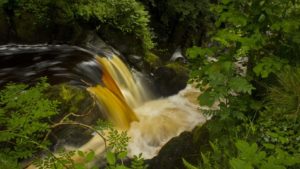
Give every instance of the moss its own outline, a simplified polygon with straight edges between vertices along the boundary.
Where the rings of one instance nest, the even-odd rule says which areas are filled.
[[[175,71],[177,75],[178,74],[182,74],[180,75],[185,74],[183,75],[187,74],[188,74],[188,68],[184,65],[180,63],[176,62],[170,62],[166,64],[166,68],[167,67]]]
[[[147,62],[153,70],[154,67],[154,69],[162,65],[162,63],[159,57],[153,53],[149,52],[148,51],[145,55],[145,62]]]
[[[85,100],[89,98],[89,94],[84,90],[67,84],[59,84],[61,85],[57,85],[51,86],[50,90],[48,91],[48,95],[50,98],[58,100],[61,104],[59,105],[61,105],[60,110],[61,108],[62,112],[70,113],[71,112],[76,113],[80,111],[82,107],[80,106],[82,105],[81,103],[85,101]]]

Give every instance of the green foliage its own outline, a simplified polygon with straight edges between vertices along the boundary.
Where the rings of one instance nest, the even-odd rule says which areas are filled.
[[[238,150],[238,155],[236,158],[232,158],[230,161],[230,165],[232,169],[241,169],[239,168],[252,169],[256,168],[265,169],[285,169],[290,166],[293,166],[300,163],[300,157],[299,155],[295,156],[293,156],[284,151],[277,149],[275,154],[273,154],[269,156],[266,155],[266,152],[262,151],[259,150],[257,145],[256,143],[250,144],[244,141],[238,140],[235,145]]]
[[[144,159],[142,158],[142,154],[137,155],[139,156],[136,155],[135,154],[131,163],[131,167],[129,168],[134,169],[147,169],[147,165],[144,163]]]
[[[149,67],[156,68],[157,68],[157,67],[162,65],[160,58],[156,55],[150,52],[147,52],[145,55],[145,61],[151,66]]]
[[[21,11],[24,10],[31,13],[35,16],[36,16],[36,23],[48,24],[48,23],[50,20],[49,16],[48,18],[49,12],[50,0],[26,0],[28,1],[21,0],[18,0],[14,1],[8,2],[8,5],[11,5],[11,8],[16,8],[16,10],[15,12],[17,16],[21,15]]]
[[[110,123],[106,121],[98,120],[96,126],[92,128],[97,132],[102,134],[104,141],[109,143],[108,147],[106,147],[106,153],[105,158],[107,162],[106,169],[145,169],[148,167],[144,163],[144,161],[141,155],[137,156],[134,156],[130,167],[125,166],[123,162],[127,157],[127,147],[129,139],[126,132],[119,131],[114,128]],[[91,168],[90,163],[94,160],[96,155],[94,151],[84,152],[79,150],[77,151],[69,151],[63,150],[55,154],[48,152],[46,157],[37,160],[33,163],[40,169],[61,169],[65,168],[74,169],[93,169],[98,168],[95,166]],[[75,160],[74,156],[78,156],[81,160]],[[107,136],[104,137],[105,132]]]
[[[268,115],[272,116],[277,119],[279,115],[281,115],[281,119],[283,118],[287,118],[293,120],[298,120],[299,122],[300,90],[299,86],[300,84],[300,72],[299,68],[287,68],[278,73],[277,76],[277,84],[273,85],[268,88],[268,92],[266,98],[266,100],[268,108],[273,110],[272,112],[268,111],[264,111]]]
[[[47,27],[54,24],[74,24],[74,22],[80,22],[84,21],[91,24],[96,29],[100,29],[105,24],[111,25],[112,27],[120,30],[125,33],[131,33],[143,42],[144,49],[148,50],[154,47],[154,44],[152,40],[152,34],[149,25],[149,14],[140,3],[135,0],[73,0],[69,1],[63,0],[57,0],[53,1],[49,0],[18,0],[14,1],[1,1],[0,5],[5,4],[10,9],[14,11],[17,16],[28,13],[36,17],[36,23]]]
[[[63,150],[59,152],[55,156],[54,154],[50,154],[41,160],[38,160],[34,162],[34,164],[37,168],[42,169],[63,169],[67,168],[72,169],[88,169],[86,168],[92,169],[96,169],[96,167],[89,167],[88,164],[95,158],[95,154],[94,151],[85,152],[79,151],[69,151]],[[79,156],[81,158],[80,162],[74,160],[73,158],[75,155]]]
[[[277,149],[281,149],[291,154],[299,154],[300,152],[300,147],[299,142],[300,138],[300,134],[299,130],[300,126],[299,122],[295,122],[288,119],[275,119],[277,120],[271,119],[273,120],[270,119],[266,120],[259,120],[257,126],[257,132],[258,130],[257,137],[258,137],[257,141],[262,147],[264,149],[269,152],[273,152]]]
[[[246,93],[251,94],[251,90],[254,89],[249,82],[255,78],[261,77],[266,78],[272,73],[277,73],[290,62],[289,57],[297,60],[299,51],[298,44],[300,43],[291,36],[299,36],[300,34],[298,25],[300,12],[299,7],[299,2],[285,1],[287,2],[279,1],[274,2],[253,0],[248,2],[242,1],[237,1],[225,0],[220,3],[211,5],[211,9],[216,15],[215,29],[211,33],[211,41],[206,43],[202,48],[196,47],[189,49],[187,53],[192,64],[191,67],[192,71],[191,78],[195,80],[201,79],[203,85],[209,84],[209,89],[205,92],[211,92],[205,96],[209,96],[208,100],[217,100],[228,96],[228,93]],[[238,67],[233,65],[244,57],[248,58],[247,73],[248,76],[237,71]],[[281,26],[285,19],[289,21],[285,26]],[[241,86],[236,84],[241,82]]]
[[[76,169],[84,169],[91,168],[90,164],[95,158],[95,152],[69,151],[62,150],[53,154],[47,147],[48,140],[47,138],[52,129],[61,125],[75,125],[93,130],[100,134],[104,141],[109,143],[107,149],[107,158],[108,164],[107,168],[128,168],[123,164],[123,160],[127,157],[127,147],[129,139],[126,132],[114,129],[110,123],[99,120],[96,127],[89,126],[71,120],[67,117],[74,115],[72,112],[66,115],[58,122],[50,125],[50,117],[57,115],[58,102],[49,100],[45,93],[54,90],[48,90],[49,86],[46,82],[46,78],[42,78],[35,86],[30,87],[24,84],[10,84],[0,91],[0,151],[0,168],[20,168],[19,164],[20,160],[32,158],[36,152],[44,151],[45,157],[37,159],[33,164],[39,168],[44,169],[61,169],[65,168]],[[83,95],[78,95],[71,91],[69,87],[65,86],[60,86],[62,90],[60,90],[60,100],[70,101],[77,98],[81,101]],[[144,169],[146,167],[141,156],[134,156],[131,166],[132,169]],[[81,160],[75,160],[74,156],[78,156]],[[107,134],[106,138],[103,137]]]
[[[262,78],[266,78],[272,73],[280,73],[280,71],[285,67],[283,67],[287,62],[286,60],[280,59],[276,57],[263,57],[257,64],[253,69],[253,70],[256,75],[257,76],[261,76]]]
[[[13,157],[9,156],[6,154],[1,152],[0,155],[0,162],[1,166],[0,168],[3,169],[1,168],[6,169],[16,169],[20,168],[20,165],[18,163],[17,159],[16,159]]]
[[[142,5],[134,0],[100,0],[102,1],[94,0],[82,1],[74,0],[75,2],[73,7],[75,11],[75,15],[84,19],[88,21],[94,18],[98,20],[102,23],[106,23],[111,25],[114,27],[119,29],[124,32],[135,33],[137,37],[143,40],[145,49],[151,49],[154,45],[152,41],[152,36],[148,25],[149,21],[149,16]],[[102,26],[101,25],[96,26]]]
[[[163,23],[167,26],[174,22],[174,19],[178,19],[181,21],[189,21],[185,23],[195,27],[198,19],[199,20],[204,19],[204,18],[203,14],[207,14],[208,12],[208,1],[205,0],[199,1],[185,0],[187,1],[181,0],[168,0],[164,1],[150,0],[140,0],[146,2],[147,2],[150,6],[158,9],[162,14],[161,18],[160,18]]]
[[[48,97],[53,99],[57,99],[61,104],[59,105],[60,115],[68,113],[83,113],[79,111],[82,111],[86,113],[88,113],[85,111],[91,107],[87,106],[85,106],[89,108],[83,108],[86,110],[81,110],[83,109],[82,107],[83,103],[87,102],[91,102],[90,105],[93,106],[93,102],[89,100],[89,96],[87,92],[86,91],[76,87],[70,85],[64,84],[59,84],[61,85],[57,85],[51,86],[51,87],[47,92],[46,94]]]
[[[198,169],[198,168],[189,163],[184,159],[183,158],[183,163],[186,168],[187,169]]]
[[[124,165],[123,161],[126,159],[127,155],[127,149],[129,138],[126,132],[124,131],[119,131],[115,129],[108,123],[100,120],[97,124],[98,127],[105,130],[108,130],[107,140],[109,144],[107,148],[106,157],[107,164],[106,169],[146,169],[147,167],[144,163],[144,161],[141,154],[138,156],[134,156],[130,167]]]
[[[8,0],[1,0],[0,3],[0,7],[4,4],[8,3]]]
[[[35,86],[30,87],[24,84],[10,84],[0,91],[0,141],[1,145],[0,148],[2,156],[7,156],[7,158],[2,158],[1,163],[5,164],[6,159],[14,161],[31,157],[37,151],[44,148],[48,144],[43,139],[44,134],[49,131],[49,123],[47,123],[50,117],[57,114],[57,108],[58,102],[49,100],[45,97],[44,92],[50,86],[46,82],[46,78],[42,78]]]
[[[292,155],[280,149],[276,149],[272,154],[268,155],[267,152],[260,150],[256,143],[249,144],[251,143],[241,140],[236,139],[234,146],[230,151],[228,148],[225,154],[221,147],[217,146],[211,143],[213,151],[211,153],[201,154],[201,157],[204,163],[200,163],[200,166],[195,166],[191,164],[184,160],[182,161],[187,169],[220,169],[220,168],[227,169],[239,169],[243,168],[248,169],[272,169],[279,168],[277,169],[296,168],[300,165],[300,154]]]
[[[187,50],[187,54],[189,58],[191,73],[191,80],[204,92],[199,97],[200,105],[206,105],[210,106],[217,102],[220,109],[207,111],[214,117],[207,123],[210,145],[208,150],[201,150],[201,159],[197,167],[202,169],[237,168],[253,169],[258,168],[299,168],[299,124],[298,107],[299,73],[298,69],[299,61],[300,29],[299,24],[300,2],[288,0],[262,1],[255,0],[245,1],[223,0],[211,5],[211,10],[215,15],[215,26],[209,34],[210,38],[202,47],[194,47]],[[187,168],[196,167],[185,162]]]

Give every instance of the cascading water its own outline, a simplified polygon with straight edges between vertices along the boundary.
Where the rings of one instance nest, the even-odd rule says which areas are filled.
[[[129,143],[128,150],[130,156],[142,153],[145,159],[149,159],[156,155],[160,149],[168,140],[184,131],[193,129],[196,125],[205,122],[205,117],[199,111],[197,103],[198,91],[190,86],[173,96],[151,100],[151,91],[143,84],[143,80],[133,73],[115,53],[111,52],[108,54],[104,52],[105,57],[101,57],[93,52],[78,47],[62,45],[37,45],[33,46],[23,45],[9,45],[5,46],[0,46],[0,53],[1,57],[0,64],[0,86],[10,81],[31,83],[41,76],[48,76],[50,83],[54,84],[65,82],[84,88],[96,99],[100,108],[104,113],[107,118],[121,130],[128,130],[128,134],[131,139]],[[105,147],[102,139],[96,135],[89,141],[80,147],[75,148],[84,151],[92,150],[99,154],[103,153]]]

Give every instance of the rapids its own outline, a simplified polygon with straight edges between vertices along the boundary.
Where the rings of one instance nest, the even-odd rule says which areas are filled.
[[[190,85],[175,95],[164,98],[153,98],[153,92],[145,82],[145,78],[142,74],[127,66],[114,50],[109,51],[93,50],[89,50],[75,46],[61,45],[6,45],[0,47],[0,85],[2,86],[8,82],[20,82],[31,83],[35,82],[38,77],[47,76],[51,84],[67,83],[87,90],[98,103],[99,111],[120,130],[127,130],[130,138],[128,149],[129,156],[136,155],[142,153],[145,159],[149,159],[155,156],[159,151],[163,145],[173,137],[177,136],[184,131],[190,131],[197,125],[204,123],[206,119],[201,113],[197,102],[197,98],[200,93]],[[79,147],[69,147],[66,145],[69,149],[78,149],[84,151],[94,150],[98,156],[104,153],[105,146],[101,138],[97,134],[86,143]]]

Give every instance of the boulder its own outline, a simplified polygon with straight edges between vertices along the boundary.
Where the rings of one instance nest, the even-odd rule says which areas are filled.
[[[184,167],[182,160],[183,159],[193,164],[197,164],[197,160],[198,161],[200,156],[199,154],[201,149],[206,147],[204,146],[209,146],[208,137],[209,139],[209,134],[207,129],[204,124],[204,126],[202,127],[197,127],[191,132],[184,132],[177,137],[176,137],[172,139],[160,150],[158,155],[152,159],[145,162],[149,165],[149,169],[173,169],[175,168],[180,169],[184,169],[187,167]]]
[[[189,77],[187,68],[181,64],[179,63],[172,62],[155,70],[154,75],[154,80],[157,87],[158,92],[163,96],[167,96],[175,94],[186,87]]]

